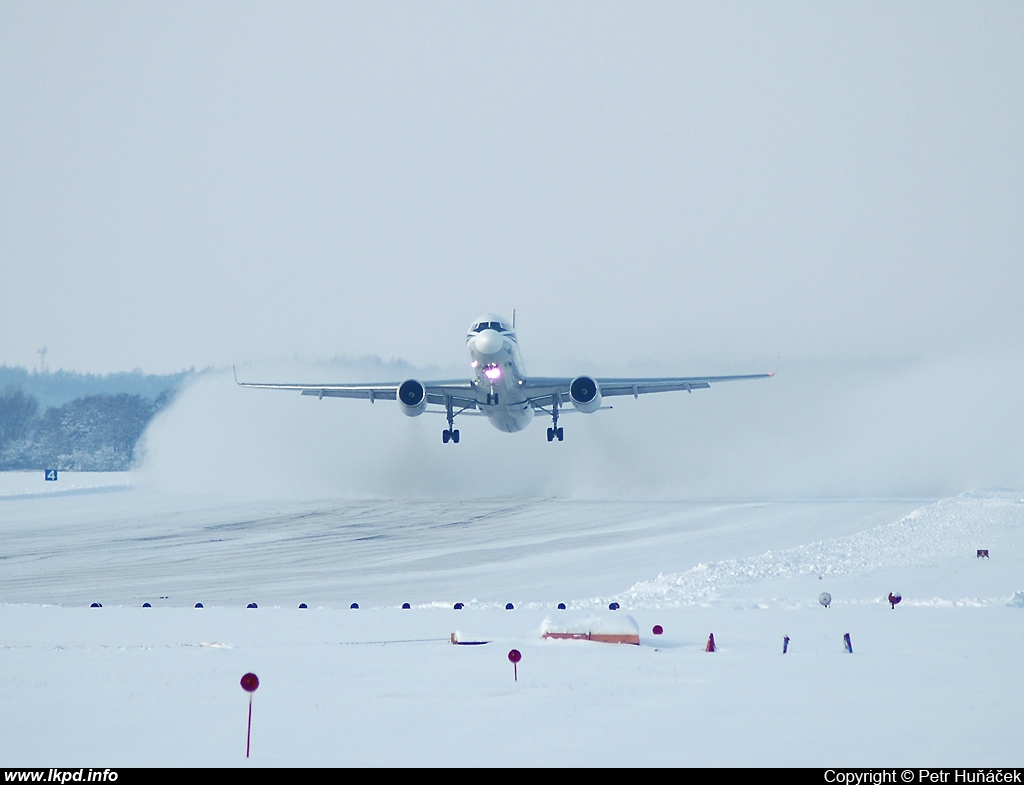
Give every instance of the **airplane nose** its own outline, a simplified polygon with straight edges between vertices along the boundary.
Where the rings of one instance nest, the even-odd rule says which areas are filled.
[[[497,332],[493,330],[484,330],[477,335],[475,341],[475,347],[478,352],[485,355],[493,355],[500,351],[504,343],[503,337]]]

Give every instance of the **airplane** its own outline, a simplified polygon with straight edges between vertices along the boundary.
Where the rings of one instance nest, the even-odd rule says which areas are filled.
[[[473,322],[465,338],[471,359],[472,378],[467,380],[422,381],[410,378],[400,383],[346,384],[312,384],[239,382],[236,373],[235,380],[240,387],[300,391],[302,395],[365,399],[372,403],[378,400],[397,400],[403,414],[413,417],[423,414],[431,406],[442,406],[448,422],[442,436],[443,443],[459,444],[461,432],[454,427],[455,416],[465,414],[486,416],[497,430],[510,433],[524,430],[538,411],[552,418],[552,426],[547,429],[547,441],[564,441],[564,429],[559,424],[560,413],[567,412],[593,413],[601,408],[604,398],[631,395],[635,398],[642,394],[709,388],[712,383],[773,377],[774,373],[721,376],[647,378],[596,378],[584,375],[573,377],[533,377],[524,374],[513,323],[497,315],[489,314]]]

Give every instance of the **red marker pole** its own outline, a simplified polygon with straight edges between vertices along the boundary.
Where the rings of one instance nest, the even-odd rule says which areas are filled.
[[[252,707],[252,695],[259,686],[259,679],[255,674],[250,672],[245,674],[240,681],[241,688],[249,694],[249,704],[247,734],[246,757],[249,758],[250,754],[251,725]]]
[[[517,674],[517,665],[522,657],[521,653],[518,650],[514,649],[508,653],[508,657],[509,661],[513,663],[514,669],[514,678],[516,682],[518,681]]]

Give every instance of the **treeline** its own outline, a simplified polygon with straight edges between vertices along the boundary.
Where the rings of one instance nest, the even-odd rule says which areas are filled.
[[[178,388],[187,376],[196,371],[192,370],[166,375],[145,374],[140,370],[99,375],[63,370],[48,371],[44,373],[18,366],[0,365],[0,392],[9,388],[19,389],[37,399],[41,408],[45,409],[62,405],[76,399],[100,395],[134,394],[153,401],[166,391]]]
[[[168,404],[185,374],[172,377],[148,377],[168,380],[154,399],[136,393],[124,392],[89,395],[44,408],[37,397],[18,386],[8,384],[0,392],[0,470],[41,470],[47,468],[77,471],[123,471],[132,467],[137,443],[154,415]]]

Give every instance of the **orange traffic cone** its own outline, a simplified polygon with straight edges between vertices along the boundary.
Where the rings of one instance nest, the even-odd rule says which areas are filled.
[[[706,647],[706,652],[716,652],[716,647],[713,632],[709,636],[708,641]]]

